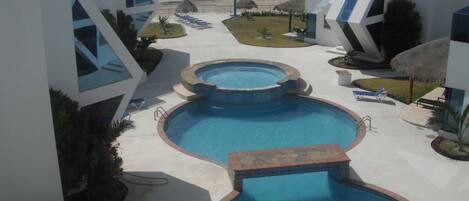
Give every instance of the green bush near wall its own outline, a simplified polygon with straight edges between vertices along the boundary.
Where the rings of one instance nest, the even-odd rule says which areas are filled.
[[[110,124],[99,117],[99,115],[89,111],[80,111],[78,103],[72,100],[60,91],[50,90],[50,94],[55,135],[61,179],[62,183],[65,201],[121,201],[126,194],[126,188],[121,184],[119,179],[122,173],[122,160],[118,155],[117,148],[119,147],[114,142],[124,129],[133,127],[132,122],[125,121]]]
[[[415,9],[416,4],[409,0],[394,0],[390,2],[389,1],[387,10],[384,16],[383,37],[383,46],[385,50],[386,54],[386,59],[389,61],[395,56],[400,53],[411,48],[415,47],[421,43],[422,31],[422,19],[419,13]]]

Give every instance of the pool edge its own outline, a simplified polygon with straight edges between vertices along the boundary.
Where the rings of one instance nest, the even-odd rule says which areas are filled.
[[[223,164],[219,162],[186,150],[176,144],[170,140],[165,131],[165,127],[167,118],[171,117],[171,114],[178,109],[186,105],[198,100],[199,99],[194,99],[196,100],[182,102],[171,108],[168,112],[168,117],[162,119],[158,121],[157,126],[157,130],[160,137],[164,142],[173,148],[182,153],[195,158],[205,161],[210,162],[223,168],[229,173],[230,171],[227,165]],[[377,193],[395,201],[409,201],[409,200],[398,194],[384,188],[362,181],[350,178],[344,180],[339,182],[343,183],[344,185],[355,186],[369,192],[373,193]],[[298,95],[294,95],[300,97],[327,104],[336,107],[351,116],[357,124],[361,119],[361,117],[353,111],[342,105],[326,99],[315,97]],[[360,123],[358,132],[356,137],[352,143],[343,150],[347,152],[351,150],[359,144],[364,138],[366,134],[366,126]],[[233,190],[219,201],[233,201],[239,196],[240,192]]]

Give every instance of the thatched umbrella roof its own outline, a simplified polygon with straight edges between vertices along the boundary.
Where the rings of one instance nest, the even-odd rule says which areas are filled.
[[[236,2],[236,7],[240,9],[248,9],[257,8],[257,4],[252,0],[238,0],[237,4]]]
[[[449,38],[443,38],[431,41],[415,47],[399,54],[391,60],[391,65],[393,69],[415,80],[426,82],[443,82],[445,79],[448,59],[449,47]]]
[[[189,0],[185,0],[179,4],[176,9],[176,12],[179,13],[185,13],[194,12],[198,12],[198,8]]]
[[[300,12],[304,12],[305,8],[305,0],[290,0],[279,4],[274,7],[274,10],[282,11],[287,12],[294,12],[298,13]]]

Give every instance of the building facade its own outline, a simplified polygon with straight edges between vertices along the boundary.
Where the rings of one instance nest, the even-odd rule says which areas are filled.
[[[2,130],[0,137],[0,175],[0,200],[28,201],[32,200],[43,201],[59,201],[63,200],[49,93],[49,88],[60,90],[79,103],[82,110],[91,110],[97,112],[110,121],[120,119],[144,73],[102,14],[102,9],[111,9],[116,7],[107,7],[103,4],[97,4],[98,0],[14,0],[16,1],[0,1],[0,22],[5,29],[1,32],[0,44],[4,47],[0,56],[0,90],[2,94],[0,101],[0,126]],[[152,5],[151,15],[143,21],[143,18],[135,17],[140,25],[134,24],[141,30],[155,13],[159,2],[136,0],[131,2],[122,0],[128,14],[146,9],[142,4]]]
[[[330,26],[342,45],[346,52],[354,51],[355,58],[357,58],[374,62],[380,62],[384,60],[384,53],[381,46],[381,34],[384,18],[384,0],[335,0],[328,12],[326,19]]]
[[[388,3],[393,0],[306,0],[305,5],[305,9],[308,16],[305,41],[326,46],[343,46],[344,51],[349,51],[354,50],[359,58],[371,61],[382,61],[384,53],[381,48],[380,38],[381,36],[380,29]],[[452,15],[455,11],[468,5],[469,0],[453,0],[449,1],[433,0],[412,0],[416,6],[416,10],[421,15],[423,28],[422,33],[422,42],[426,42],[450,35]],[[322,19],[325,15],[325,21]]]
[[[125,111],[132,96],[144,73],[101,13],[104,8],[98,6],[95,0],[71,0],[69,1],[62,1],[48,7],[61,8],[48,10],[43,21],[45,28],[45,43],[47,47],[46,55],[48,60],[49,82],[52,88],[63,91],[74,100],[78,101],[82,109],[93,110],[110,121],[120,119]],[[43,0],[45,5],[51,0]]]
[[[325,18],[333,1],[334,0],[305,0],[305,11],[307,16],[306,31],[304,38],[305,42],[316,44],[324,46],[336,46],[341,45]]]
[[[467,63],[467,59],[469,50],[469,6],[454,13],[453,17],[449,53],[448,63],[445,86],[447,87],[447,99],[452,106],[458,111],[463,111],[466,106],[469,105],[469,81],[468,77],[469,73],[469,67]]]

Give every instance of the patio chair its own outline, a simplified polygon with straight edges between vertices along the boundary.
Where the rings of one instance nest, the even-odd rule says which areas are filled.
[[[129,105],[133,107],[137,110],[140,110],[141,108],[145,103],[145,99],[143,98],[138,98],[136,99],[131,99],[129,103]]]
[[[131,119],[131,114],[129,112],[125,111],[122,116],[121,119],[122,120],[126,120],[130,121]]]
[[[419,105],[420,105],[424,107],[430,107],[434,109],[436,109],[440,108],[443,104],[444,103],[439,100],[441,99],[435,100],[434,100],[423,98],[419,98],[416,102],[417,107]]]
[[[381,86],[376,92],[360,91],[353,91],[353,94],[356,100],[359,100],[364,97],[373,97],[380,102],[382,102],[386,97],[387,92],[385,90],[384,86]]]

